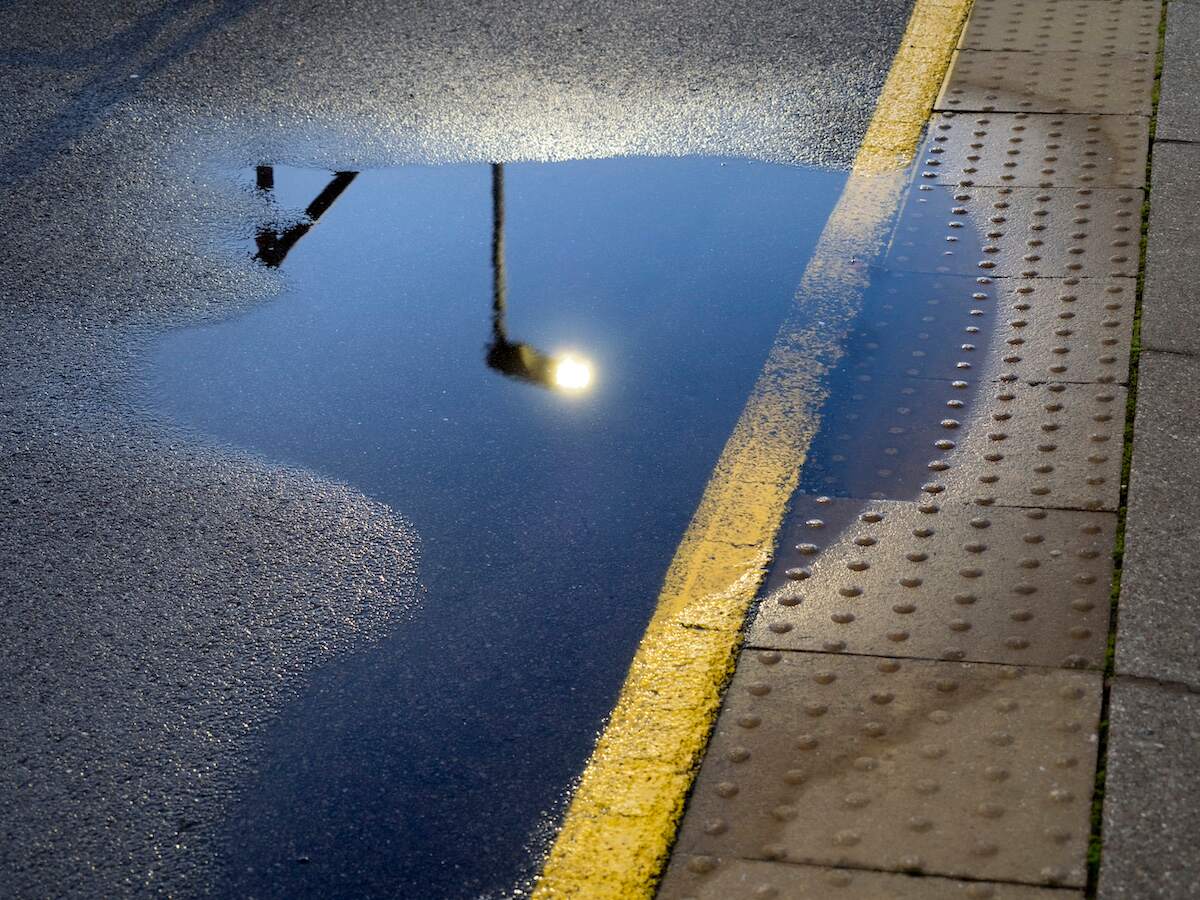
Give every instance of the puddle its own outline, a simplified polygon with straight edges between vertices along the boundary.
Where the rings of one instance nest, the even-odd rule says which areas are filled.
[[[792,301],[811,251],[846,178],[841,173],[720,158],[604,160],[504,166],[501,205],[492,166],[413,167],[346,173],[275,168],[242,173],[245,190],[261,190],[279,212],[247,249],[285,278],[285,293],[235,319],[167,334],[149,363],[149,379],[158,408],[194,432],[345,481],[411,520],[421,539],[422,608],[380,645],[322,668],[269,734],[228,827],[223,893],[241,896],[475,896],[506,891],[530,873],[544,834],[607,715],[653,606],[667,565]]]

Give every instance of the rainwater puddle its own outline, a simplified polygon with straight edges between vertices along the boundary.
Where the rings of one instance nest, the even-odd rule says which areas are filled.
[[[158,407],[189,430],[350,483],[412,522],[421,539],[422,605],[384,643],[320,669],[264,739],[263,753],[229,823],[223,892],[235,897],[469,897],[506,891],[528,874],[611,706],[654,605],[663,574],[793,300],[811,251],[846,179],[843,173],[731,160],[686,157],[504,165],[502,197],[490,165],[395,168],[355,174],[276,168],[243,173],[244,188],[267,192],[281,211],[278,223],[265,223],[251,252],[283,273],[287,291],[236,319],[167,334],[151,360],[149,376]],[[306,207],[317,224],[295,224]]]

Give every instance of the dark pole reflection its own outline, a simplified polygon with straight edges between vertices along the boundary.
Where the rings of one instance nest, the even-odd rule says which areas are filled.
[[[273,166],[265,165],[260,165],[256,167],[256,186],[259,191],[271,191],[274,186],[274,170]]]
[[[505,375],[544,387],[560,390],[577,391],[589,386],[591,379],[591,367],[587,362],[571,355],[551,356],[526,343],[511,341],[508,336],[506,322],[507,300],[505,265],[504,224],[504,165],[496,162],[492,167],[493,234],[492,241],[493,294],[492,313],[492,341],[487,348],[486,357],[487,365]]]
[[[547,388],[570,392],[581,391],[590,386],[592,375],[590,362],[571,354],[548,355],[527,343],[513,341],[508,338],[506,319],[507,303],[504,232],[504,166],[500,162],[491,165],[493,224],[491,258],[493,272],[492,339],[486,350],[486,365],[505,375]],[[353,171],[339,171],[307,207],[302,220],[281,231],[267,225],[261,226],[256,233],[257,252],[254,258],[269,267],[278,268],[295,245],[317,222],[358,175]],[[255,172],[256,188],[267,194],[275,188],[274,166],[258,165]]]
[[[507,343],[505,318],[506,308],[506,285],[504,235],[504,172],[502,164],[493,164],[491,168],[492,176],[492,199],[493,221],[492,250],[493,285],[493,342],[498,343]]]
[[[257,252],[254,258],[271,267],[279,267],[295,244],[309,231],[356,177],[358,173],[353,171],[339,171],[305,209],[304,219],[280,232],[268,226],[260,227],[256,235]],[[274,187],[274,171],[272,166],[261,165],[256,167],[256,188],[269,193]]]
[[[492,251],[493,285],[492,322],[492,343],[487,347],[486,361],[488,366],[507,376],[514,377],[544,386],[551,385],[551,359],[528,344],[509,341],[506,324],[506,286],[504,232],[504,164],[493,164],[491,168],[492,176],[492,200],[493,222]]]

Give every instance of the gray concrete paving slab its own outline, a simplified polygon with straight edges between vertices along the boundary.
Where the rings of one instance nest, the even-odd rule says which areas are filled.
[[[1113,540],[1116,523],[1115,514],[997,508],[985,512],[969,505],[944,505],[936,512],[922,512],[918,504],[799,497],[793,512],[795,523],[784,536],[781,550],[768,574],[767,591],[746,639],[750,647],[1034,665],[1103,668],[1107,640]]]
[[[1173,354],[1146,352],[1141,355],[1118,629],[1116,672],[1200,686],[1200,663],[1197,659],[1200,636],[1200,557],[1195,546],[1194,511],[1200,502],[1200,419],[1197,415],[1197,393],[1200,382],[1200,360]]]
[[[1100,690],[1099,673],[760,650],[744,653],[731,686],[679,840],[680,851],[696,855],[780,861],[1082,887]]]
[[[1118,678],[1111,690],[1102,855],[1098,895],[1103,900],[1190,900],[1200,894],[1200,873],[1195,860],[1200,841],[1200,761],[1195,750],[1200,743],[1200,695]]]
[[[1086,188],[957,187],[931,185],[931,190],[946,192],[959,203],[951,208],[951,219],[974,222],[984,240],[981,254],[970,246],[948,243],[940,255],[928,252],[926,234],[946,226],[941,204],[926,205],[915,191],[902,212],[901,224],[885,261],[886,266],[946,273],[998,277],[1132,277],[1137,274],[1141,206],[1143,193],[1140,189]]]
[[[1021,113],[941,113],[932,118],[921,158],[922,178],[937,184],[1030,187],[1141,187],[1144,182],[1150,123],[1144,116],[1052,115]]]
[[[959,382],[973,372],[960,364],[975,362],[992,347],[1000,365],[988,376],[999,380],[1123,383],[1127,380],[1136,280],[1128,278],[1066,278],[992,279],[871,269],[871,290],[896,298],[860,321],[852,354],[845,361],[864,381],[885,390],[880,374]],[[925,399],[919,390],[908,407]]]
[[[958,900],[1076,900],[1083,897],[1082,891],[1043,888],[1007,883],[956,880],[945,878],[791,864],[777,865],[758,861],[678,854],[672,861],[657,897],[663,900],[770,900],[774,898],[808,898],[812,900]]]
[[[1162,78],[1157,116],[1156,140],[1200,141],[1200,4],[1176,1],[1168,4],[1167,25],[1164,46]]]
[[[976,376],[986,382],[974,393],[968,380],[916,379],[872,375],[850,399],[850,405],[829,422],[838,452],[812,471],[807,490],[866,499],[920,500],[921,505],[933,510],[960,500],[986,507],[1003,506],[1115,511],[1118,505],[1125,389],[1118,384],[1024,383],[1001,375],[993,379],[985,370]],[[863,429],[876,436],[868,440]],[[962,375],[977,374],[968,368]]]
[[[1153,53],[1156,49],[1161,0],[993,0],[975,5],[959,43],[961,49],[994,50],[1066,51],[1084,48],[1097,53]]]
[[[958,50],[950,74],[934,107],[938,111],[1134,114],[1146,116],[1150,115],[1154,75],[1154,57],[1146,54],[1105,55],[1074,51],[992,51]]]
[[[986,378],[1002,382],[1124,383],[1127,379],[1136,282],[1128,278],[1026,278],[970,279],[958,276],[938,276],[904,273],[902,279],[935,278],[946,287],[937,296],[952,301],[940,315],[953,315],[962,308],[952,303],[960,297],[956,279],[969,283],[964,295],[971,298],[960,337],[964,342],[951,359],[928,352],[923,358],[906,360],[904,374],[919,377],[960,379],[970,375],[979,350],[989,341],[995,352]]]
[[[1123,383],[1127,381],[1135,302],[1135,282],[1127,278],[1071,278],[1063,279],[997,279],[999,324],[994,339],[1000,350],[1003,378],[1028,382],[1058,381],[1069,382]]]
[[[863,385],[874,383],[883,389],[881,376],[901,376],[906,385],[913,387],[915,378],[954,381],[964,377],[958,362],[977,351],[962,348],[963,342],[972,342],[978,347],[986,339],[991,323],[981,311],[996,307],[997,285],[983,284],[969,276],[904,271],[872,267],[868,270],[871,298],[880,297],[859,319],[852,349],[846,355],[844,364],[855,372]],[[947,228],[944,235],[955,236],[960,230]]]
[[[1155,146],[1141,328],[1141,341],[1144,348],[1196,354],[1200,353],[1200,303],[1195,286],[1195,248],[1200,246],[1200,144],[1157,142]]]
[[[944,460],[950,465],[930,479],[945,486],[946,496],[968,500],[980,506],[1017,506],[1093,510],[1116,510],[1119,500],[1125,389],[1117,385],[1081,385],[1054,383],[1035,385],[1013,383],[988,386],[989,393],[975,410],[976,419],[957,437],[958,428],[949,429]]]

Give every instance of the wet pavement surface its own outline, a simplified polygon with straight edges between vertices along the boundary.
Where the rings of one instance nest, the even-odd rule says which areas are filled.
[[[900,40],[911,2],[635,6],[322,4],[152,2],[1,6],[0,271],[1,588],[7,625],[0,633],[0,800],[9,812],[0,862],[7,894],[77,896],[503,896],[525,891],[629,664],[676,542],[712,565],[670,571],[648,636],[672,632],[657,668],[634,662],[627,688],[716,712],[734,646],[747,638],[663,883],[663,896],[840,890],[846,895],[1016,897],[1123,895],[1157,863],[1160,892],[1186,896],[1186,838],[1187,729],[1161,712],[1187,713],[1187,667],[1151,679],[1136,653],[1163,638],[1145,614],[1125,617],[1114,664],[1108,552],[1126,496],[1120,453],[1135,308],[1159,0],[977,1],[942,89],[895,118],[905,135],[936,110],[914,170],[870,182],[844,178],[897,47],[928,64],[962,3],[923,3],[915,40]],[[601,815],[568,816],[559,844],[625,851],[606,826],[662,854],[634,821],[661,799],[675,817],[698,757],[666,716],[619,742],[634,790],[579,789]],[[1190,374],[1186,354],[1165,368],[1149,353],[1137,452],[1180,456],[1193,429],[1168,406]],[[1180,490],[1158,474],[1169,536],[1145,551],[1145,471],[1134,459],[1130,588],[1181,540]],[[774,562],[754,534],[779,524],[798,458],[808,451]],[[1181,45],[1168,30],[1167,105],[1178,104]],[[647,889],[658,871],[628,866],[631,883]],[[542,893],[575,881],[547,867]],[[1108,762],[1104,825],[1094,816]]]
[[[605,4],[578,10],[532,4],[487,11],[448,3],[397,12],[385,4],[220,3],[3,6],[0,188],[4,353],[3,573],[11,627],[3,635],[5,717],[0,792],[13,813],[1,861],[13,894],[95,896],[150,892],[192,895],[269,880],[221,852],[231,841],[282,852],[284,868],[316,867],[304,844],[339,845],[321,832],[322,806],[286,809],[287,801],[344,774],[325,754],[341,754],[363,706],[328,702],[396,682],[377,651],[434,608],[418,579],[432,568],[417,508],[390,508],[355,478],[280,437],[277,444],[246,442],[256,456],[201,436],[199,411],[186,431],[146,400],[137,371],[167,329],[238,321],[272,339],[304,337],[302,321],[284,331],[264,321],[313,300],[289,291],[302,277],[306,245],[338,236],[337,222],[375,178],[417,162],[475,163],[459,189],[477,230],[459,297],[461,378],[477,377],[510,453],[547,454],[535,436],[552,434],[562,463],[601,456],[586,445],[629,366],[629,320],[595,320],[586,306],[545,316],[552,298],[531,288],[514,226],[509,249],[510,334],[554,351],[561,340],[595,355],[596,391],[569,401],[485,369],[490,310],[487,162],[692,154],[844,167],[853,155],[904,25],[909,2],[859,3],[738,4],[716,14],[700,3],[663,9]],[[272,212],[271,202],[229,175],[265,164],[362,173],[275,271],[251,260],[245,245]],[[449,604],[424,656],[477,719],[423,701],[428,684],[409,685],[405,711],[423,707],[463,734],[509,729],[510,712],[528,701],[495,688],[485,706],[479,694],[493,676]],[[371,864],[412,852],[442,868],[434,895],[461,896],[520,877],[536,839],[537,814],[495,847],[477,832],[373,846]],[[582,610],[594,631],[570,660],[615,691],[638,631],[633,622]],[[401,426],[488,449],[486,429],[449,431],[431,409],[401,409],[386,392],[386,418],[361,416],[328,446],[335,456],[371,426],[386,447]],[[554,778],[559,791],[593,736],[601,690],[586,711],[567,700],[533,712],[553,727],[534,736],[550,745],[577,724]],[[409,779],[444,809],[460,802],[440,780],[464,776],[457,746],[406,729],[426,764]],[[506,608],[577,610],[553,599],[535,601],[500,583],[502,598],[480,601],[487,641],[532,643]],[[642,578],[665,545],[673,512],[654,511],[627,539],[630,578]],[[507,809],[509,791],[543,789],[523,810],[554,808],[549,781],[531,762],[499,789],[471,787]],[[747,348],[730,366],[750,365],[749,341],[772,331],[765,315],[721,322],[728,334],[691,334],[695,342],[736,336]],[[718,420],[741,402],[728,382],[727,408],[657,443],[717,441]],[[527,677],[565,692],[556,646],[542,648]],[[486,571],[468,533],[439,567]],[[297,734],[315,742],[298,785],[283,773]],[[564,506],[552,507],[551,524],[576,537],[594,527]],[[690,474],[670,482],[678,503],[706,475],[696,456]],[[286,730],[337,709],[337,721],[323,733]],[[215,419],[254,424],[253,396]],[[384,393],[362,367],[347,373],[369,397]],[[267,391],[278,376],[266,368],[240,382]],[[376,742],[393,735],[394,721],[371,712]],[[371,766],[380,744],[363,742],[353,763]],[[666,335],[648,326],[637,332],[647,352]],[[533,514],[494,498],[507,522]],[[292,406],[288,429],[315,433]],[[327,175],[295,190],[308,203]],[[291,830],[282,842],[263,825],[269,819]],[[393,346],[400,334],[360,335]],[[513,223],[520,166],[512,166]],[[618,472],[655,483],[653,471]],[[667,406],[666,386],[646,399]],[[280,168],[278,200],[290,191]],[[464,746],[482,758],[481,739]]]

